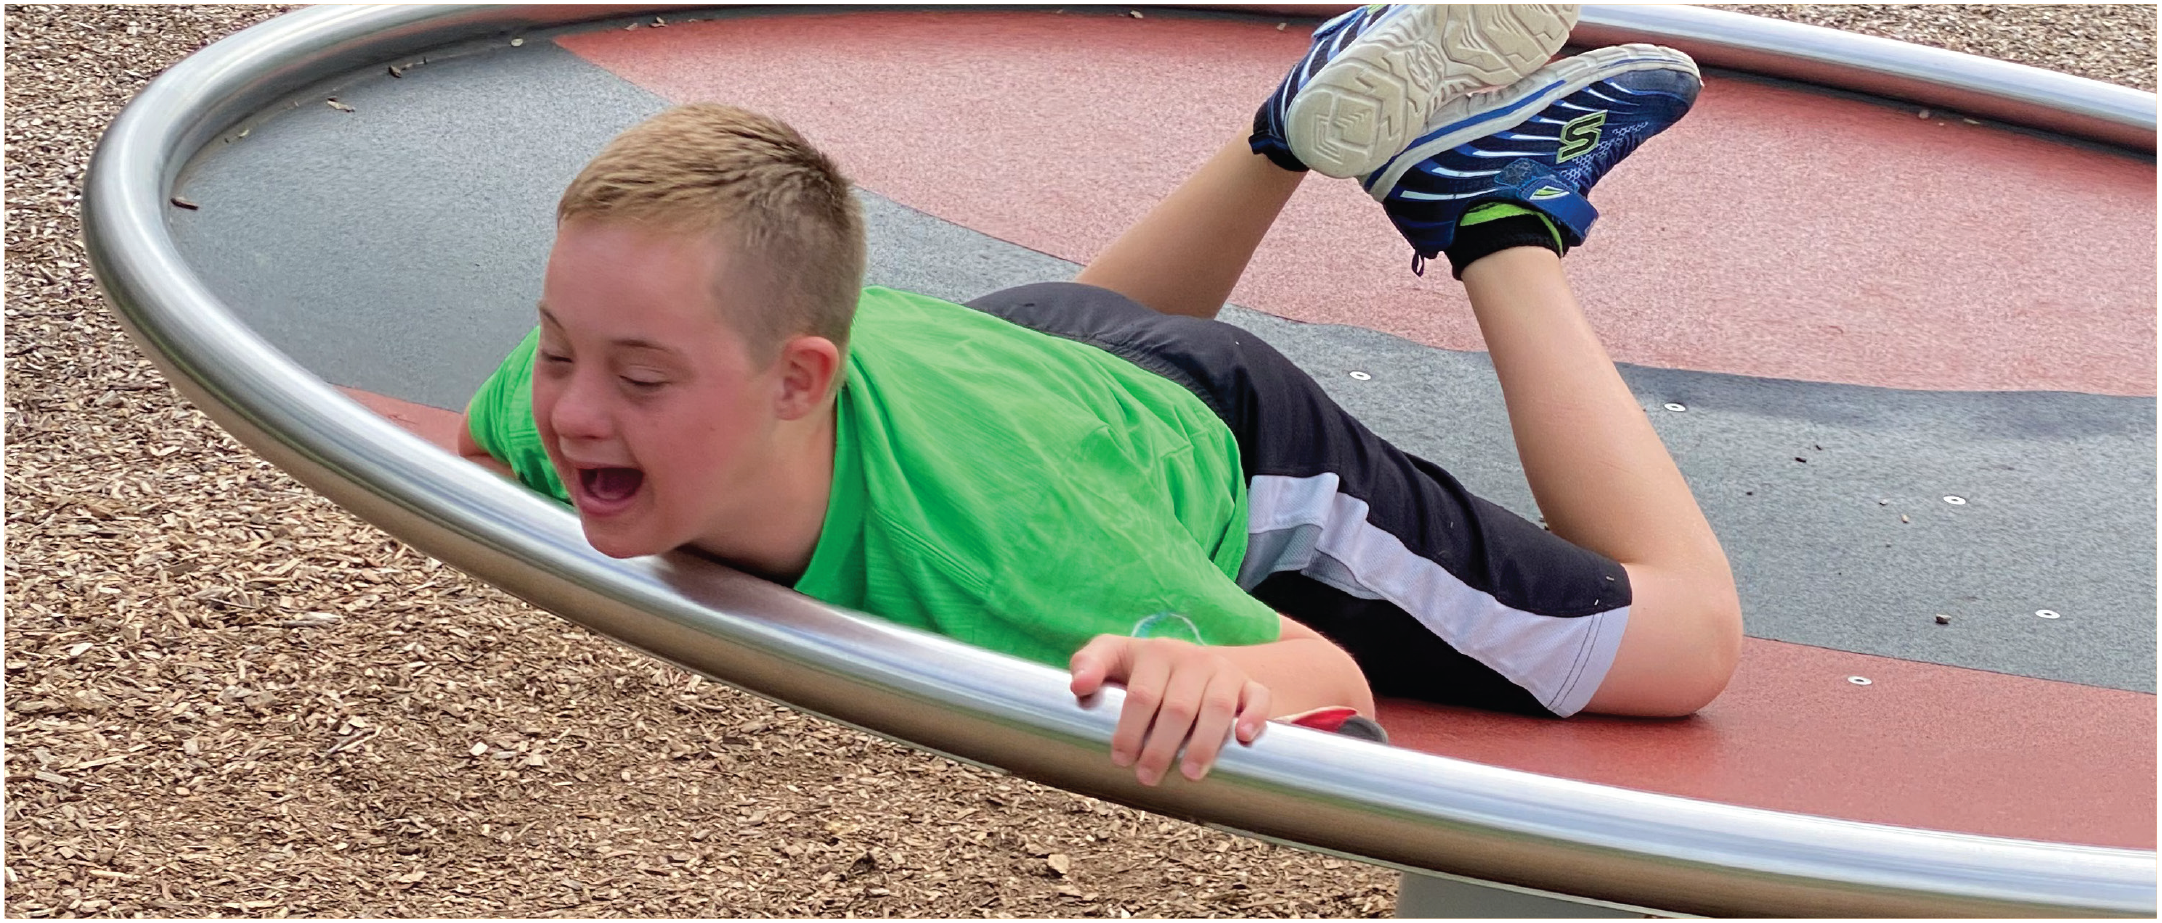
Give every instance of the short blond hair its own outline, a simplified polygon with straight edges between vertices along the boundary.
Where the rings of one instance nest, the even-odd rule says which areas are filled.
[[[572,219],[627,220],[687,233],[708,233],[736,244],[755,264],[770,267],[770,279],[780,303],[762,306],[755,316],[729,317],[761,362],[772,357],[783,340],[802,333],[824,337],[844,347],[861,288],[866,258],[861,210],[839,168],[788,125],[776,119],[722,104],[698,103],[673,107],[617,135],[572,181],[557,204],[558,224]]]

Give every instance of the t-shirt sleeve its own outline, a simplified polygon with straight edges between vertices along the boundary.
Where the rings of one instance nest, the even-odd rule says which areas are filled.
[[[539,330],[536,326],[480,387],[467,406],[468,430],[475,443],[488,454],[510,466],[520,482],[529,488],[566,504],[571,501],[546,454],[535,423],[531,400],[531,380],[537,349]]]
[[[1059,555],[1040,548],[1031,561],[1010,558],[991,581],[990,602],[981,616],[1003,624],[997,627],[1034,643],[1012,646],[1043,650],[1038,659],[1060,664],[1099,634],[1171,638],[1210,646],[1240,646],[1278,641],[1281,623],[1276,612],[1241,589],[1202,548],[1170,522],[1155,530],[1146,521],[1126,523],[1127,529],[1105,530],[1088,541],[1067,545]]]
[[[1236,646],[1274,642],[1280,639],[1281,620],[1274,609],[1245,592],[1203,555],[1195,553],[1190,571],[1190,582],[1170,594],[1165,607],[1135,620],[1120,633],[1141,638],[1171,638],[1205,645]]]

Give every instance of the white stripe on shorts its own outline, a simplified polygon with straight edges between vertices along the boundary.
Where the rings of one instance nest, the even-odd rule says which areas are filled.
[[[1628,619],[1628,606],[1582,617],[1546,616],[1505,606],[1489,593],[1472,587],[1438,563],[1408,550],[1398,537],[1369,523],[1367,502],[1338,492],[1340,480],[1333,472],[1300,478],[1261,474],[1249,486],[1249,546],[1237,580],[1249,592],[1271,574],[1292,570],[1358,598],[1385,600],[1403,610],[1458,651],[1482,663],[1528,691],[1551,712],[1566,717],[1582,709],[1600,685],[1613,661]]]

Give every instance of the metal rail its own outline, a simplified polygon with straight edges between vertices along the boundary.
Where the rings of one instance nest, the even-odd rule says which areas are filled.
[[[1119,695],[1077,705],[1061,672],[838,610],[722,568],[677,555],[615,562],[589,549],[572,514],[438,450],[347,399],[240,324],[181,257],[166,227],[167,198],[183,165],[222,131],[355,70],[454,45],[487,46],[510,34],[629,11],[570,7],[319,7],[282,17],[224,40],[171,68],[126,108],[99,143],[85,183],[83,229],[94,273],[130,333],[180,390],[244,443],[321,493],[423,551],[628,646],[730,684],[909,744],[1161,813],[1383,862],[1625,904],[1694,913],[1768,915],[2154,915],[2157,858],[2153,852],[2033,842],[1879,826],[1682,799],[1518,772],[1285,727],[1225,756],[1207,783],[1143,788],[1105,758]]]
[[[1649,41],[1677,48],[1704,64],[1876,95],[2149,152],[2157,148],[2157,99],[2156,94],[2029,66],[1875,37],[1696,6],[1586,6],[1571,39],[1572,44],[1598,46]]]

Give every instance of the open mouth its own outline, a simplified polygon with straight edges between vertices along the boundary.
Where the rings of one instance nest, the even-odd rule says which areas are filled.
[[[643,473],[639,469],[623,467],[578,468],[577,472],[583,494],[604,511],[625,504],[637,494],[643,483]]]

